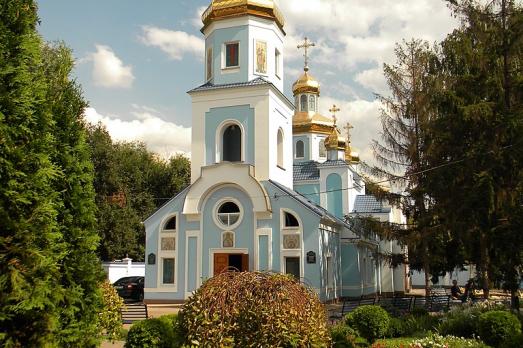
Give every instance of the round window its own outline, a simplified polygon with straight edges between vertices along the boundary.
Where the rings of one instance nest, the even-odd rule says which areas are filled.
[[[232,226],[236,225],[239,221],[241,216],[241,212],[239,206],[235,203],[231,201],[225,201],[218,206],[217,212],[217,216],[219,223],[226,227],[230,228]]]

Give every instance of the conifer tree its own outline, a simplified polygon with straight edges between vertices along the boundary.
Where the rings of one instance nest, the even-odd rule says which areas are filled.
[[[372,229],[384,238],[397,241],[409,248],[409,262],[411,269],[425,270],[425,284],[427,295],[430,290],[430,274],[438,275],[442,267],[441,252],[441,232],[433,222],[430,198],[427,194],[425,186],[426,174],[422,172],[428,167],[425,155],[429,144],[426,137],[429,122],[434,116],[432,105],[432,92],[437,80],[433,74],[437,59],[427,43],[419,40],[412,40],[396,47],[396,65],[384,65],[384,73],[391,92],[390,96],[377,96],[381,102],[382,142],[374,141],[373,147],[378,166],[370,168],[370,173],[377,178],[389,180],[392,184],[402,188],[402,193],[392,193],[384,191],[377,185],[368,185],[368,190],[377,196],[386,199],[392,204],[400,208],[406,216],[408,222],[406,226],[368,221],[359,223],[367,229]]]
[[[44,45],[43,50],[43,64],[47,86],[46,100],[53,116],[53,132],[54,138],[52,160],[60,170],[60,175],[54,182],[54,190],[60,194],[57,219],[62,237],[62,241],[66,250],[60,264],[60,283],[64,289],[64,295],[58,305],[60,318],[57,334],[59,346],[76,347],[90,347],[96,344],[99,336],[98,317],[102,305],[99,286],[104,277],[100,261],[96,253],[99,237],[96,231],[96,209],[93,185],[94,173],[87,141],[87,133],[83,118],[84,109],[88,105],[83,98],[81,88],[70,76],[74,65],[70,50],[61,43],[51,45]]]
[[[60,172],[51,161],[53,121],[45,100],[46,85],[41,69],[41,41],[36,32],[37,12],[35,2],[31,0],[4,0],[0,5],[0,309],[0,347],[40,347],[53,340],[59,321],[59,311],[58,304],[65,295],[59,281],[59,266],[65,252],[56,219],[58,198],[53,184]]]
[[[481,287],[488,298],[490,285],[498,279],[513,286],[519,283],[518,275],[523,261],[521,230],[521,189],[523,150],[522,68],[523,64],[523,21],[521,4],[508,0],[496,0],[485,3],[473,0],[450,0],[450,4],[462,21],[461,27],[450,35],[442,44],[441,63],[441,75],[445,82],[438,96],[438,118],[432,127],[434,143],[429,154],[431,164],[460,163],[440,170],[438,179],[433,180],[430,185],[437,209],[450,233],[463,244],[466,250],[465,260],[476,265],[480,273]]]

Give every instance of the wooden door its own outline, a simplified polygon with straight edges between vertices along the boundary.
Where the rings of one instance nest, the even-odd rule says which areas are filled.
[[[242,254],[242,267],[241,271],[244,272],[250,271],[249,270],[249,255],[247,254]]]
[[[221,254],[215,253],[214,256],[214,275],[220,274],[223,271],[228,268],[229,265],[228,254]]]

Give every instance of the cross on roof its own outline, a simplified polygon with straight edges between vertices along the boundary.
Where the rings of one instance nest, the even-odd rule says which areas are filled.
[[[297,46],[298,49],[304,48],[304,54],[305,60],[304,71],[308,71],[309,70],[308,63],[309,58],[308,55],[308,49],[311,47],[315,47],[316,44],[310,41],[305,36],[304,43]]]
[[[334,124],[335,126],[337,121],[336,114],[338,112],[342,110],[334,104],[332,108],[328,110],[334,115],[332,115],[334,122]]]
[[[354,126],[348,122],[347,122],[346,126],[344,128],[347,132],[347,141],[350,142],[351,136],[351,134],[350,133],[353,128],[354,130]]]

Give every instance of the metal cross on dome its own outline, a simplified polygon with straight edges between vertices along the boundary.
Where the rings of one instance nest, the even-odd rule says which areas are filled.
[[[344,128],[347,132],[347,141],[350,142],[351,136],[351,130],[355,128],[354,127],[351,123],[347,122],[346,126]]]
[[[308,64],[309,60],[308,51],[310,47],[314,47],[317,45],[309,40],[306,36],[303,44],[299,44],[296,48],[300,49],[304,48],[304,54],[305,60],[304,71],[308,71],[309,69]]]
[[[336,117],[336,113],[342,110],[334,104],[332,108],[328,110],[334,115],[332,115],[334,123],[335,127],[336,125],[337,119]]]

